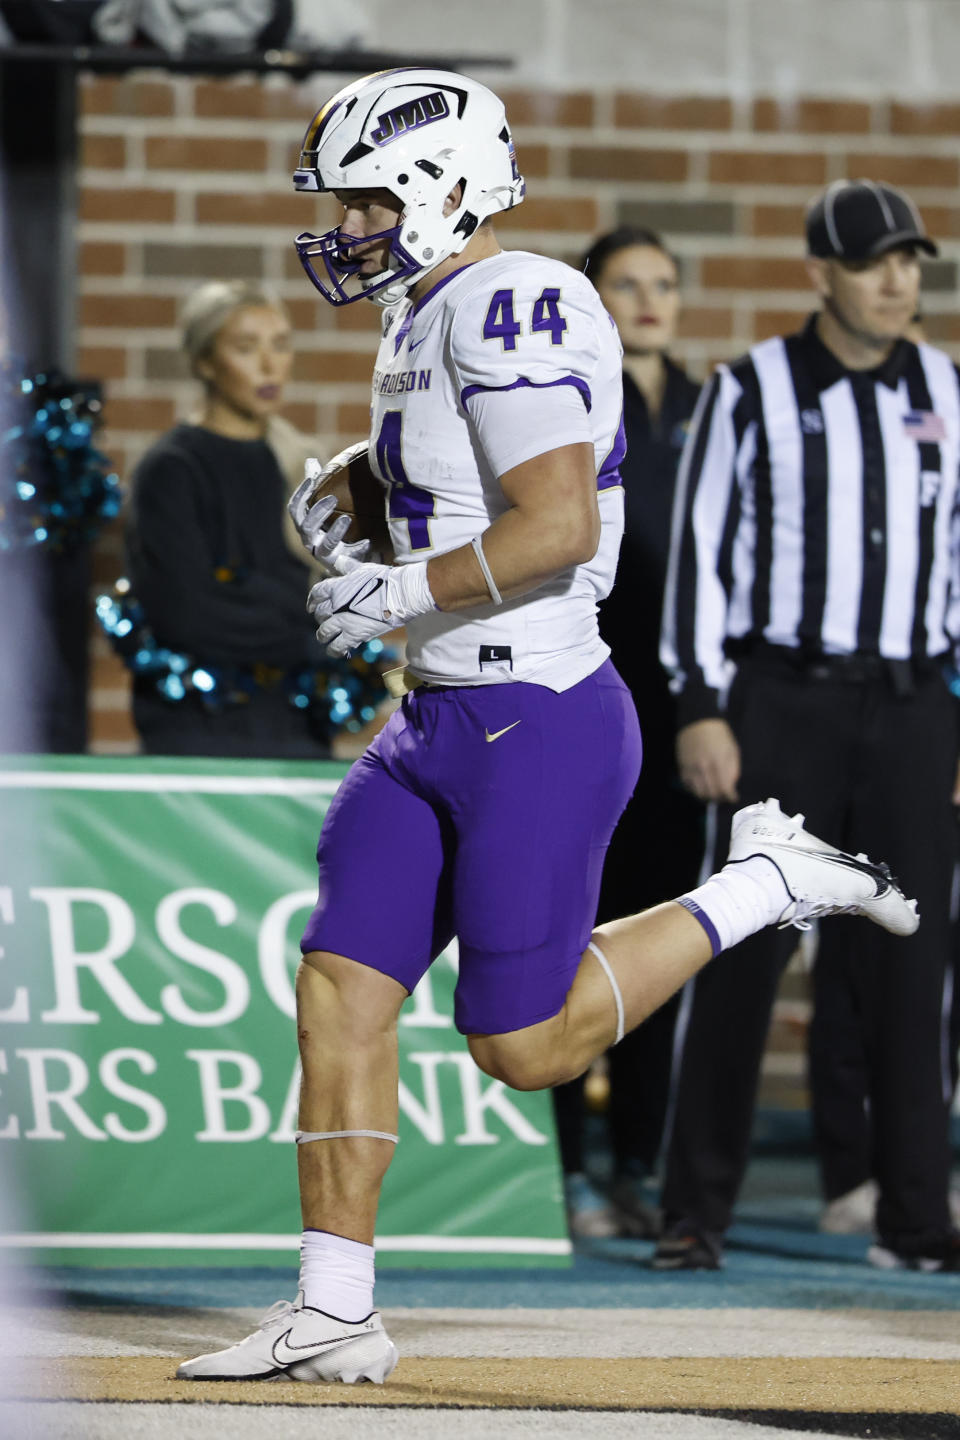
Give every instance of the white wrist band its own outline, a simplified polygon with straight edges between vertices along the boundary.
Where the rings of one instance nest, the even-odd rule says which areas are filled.
[[[496,605],[501,605],[503,601],[501,594],[494,580],[483,550],[481,536],[474,536],[470,542],[482,571],[491,600]]]
[[[397,626],[412,619],[436,609],[436,604],[430,588],[427,570],[428,562],[424,560],[390,567],[388,577],[388,588],[385,614],[389,613]]]

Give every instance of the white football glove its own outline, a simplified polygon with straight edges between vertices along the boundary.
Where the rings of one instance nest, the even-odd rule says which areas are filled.
[[[309,500],[322,481],[348,466],[350,462],[367,449],[366,442],[361,442],[342,451],[323,468],[315,457],[305,460],[305,479],[288,501],[288,509],[304,547],[316,558],[326,576],[344,575],[357,564],[366,560],[370,550],[369,539],[347,544],[343,538],[351,523],[350,515],[340,515],[327,527],[327,522],[336,508],[336,497],[332,494],[323,497],[310,507]]]
[[[306,608],[319,623],[316,636],[326,647],[329,655],[343,657],[368,641],[436,608],[427,577],[427,561],[420,561],[403,565],[357,564],[345,575],[320,581],[310,590]]]

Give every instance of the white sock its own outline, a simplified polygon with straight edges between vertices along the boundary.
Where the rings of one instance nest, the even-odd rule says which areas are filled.
[[[373,1311],[374,1263],[374,1247],[321,1230],[304,1229],[301,1239],[300,1288],[304,1295],[304,1304],[350,1323],[363,1321]]]
[[[777,921],[792,898],[777,866],[767,856],[753,855],[744,860],[727,864],[703,884],[677,899],[701,924],[709,937],[715,955]]]

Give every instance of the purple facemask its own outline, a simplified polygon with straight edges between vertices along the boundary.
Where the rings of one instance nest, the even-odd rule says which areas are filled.
[[[424,267],[399,244],[401,225],[370,236],[354,237],[343,235],[338,228],[319,236],[304,231],[295,238],[294,245],[303,268],[313,284],[331,305],[340,306],[365,298],[371,298],[389,286],[415,275]],[[359,277],[363,258],[351,258],[358,247],[384,240],[388,242],[391,267],[365,280]],[[319,274],[314,264],[318,260],[323,261],[323,272]],[[351,292],[347,287],[353,280],[357,288]]]

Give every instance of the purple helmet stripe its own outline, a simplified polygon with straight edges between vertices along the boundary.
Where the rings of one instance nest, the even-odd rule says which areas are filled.
[[[316,114],[307,130],[302,147],[303,152],[316,149],[332,118],[346,102],[354,97],[354,93],[373,79],[384,78],[417,69],[418,67],[409,66],[372,73],[354,82],[329,100]]]

